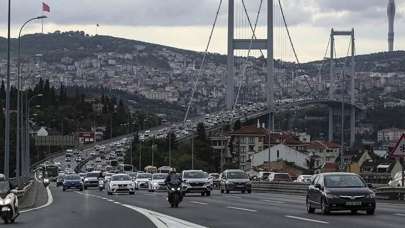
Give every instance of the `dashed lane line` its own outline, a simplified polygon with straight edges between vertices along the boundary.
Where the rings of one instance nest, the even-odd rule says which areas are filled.
[[[190,201],[190,203],[203,205],[207,205],[208,203],[201,202],[197,201]]]
[[[257,210],[250,209],[237,207],[229,206],[226,208],[231,209],[243,211],[253,212],[257,212]]]
[[[399,213],[395,214],[394,215],[398,216],[405,217],[405,214]]]
[[[329,224],[329,222],[325,221],[312,219],[308,218],[295,216],[287,215],[285,217],[292,219],[303,221],[316,223],[323,224]]]

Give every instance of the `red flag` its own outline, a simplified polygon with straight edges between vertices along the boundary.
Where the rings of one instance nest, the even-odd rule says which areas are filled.
[[[47,6],[47,4],[43,2],[42,5],[42,11],[46,12],[50,12],[50,8],[48,4]]]

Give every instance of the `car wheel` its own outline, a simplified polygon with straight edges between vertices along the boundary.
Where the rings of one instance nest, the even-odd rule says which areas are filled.
[[[79,191],[83,191],[83,188],[80,188]]]
[[[84,189],[87,190],[87,186],[84,186]]]
[[[66,190],[64,187],[63,189],[64,193]]]
[[[220,191],[223,195],[224,192],[224,188],[223,190],[220,186]]]
[[[245,190],[242,190],[241,193],[244,194],[245,194]]]
[[[375,213],[375,209],[369,209],[366,211],[367,215],[374,215]]]
[[[129,195],[134,195],[136,193],[134,192],[129,192]]]
[[[171,208],[174,208],[175,205],[173,204],[171,204]]]
[[[15,219],[10,219],[10,223],[13,224],[15,221]]]
[[[357,214],[357,210],[351,210],[351,214]]]
[[[231,192],[228,190],[226,190],[226,194],[229,194]]]
[[[112,195],[112,192],[108,191],[110,192],[107,192],[108,195]]]
[[[315,208],[312,208],[312,206],[310,202],[309,202],[307,198],[306,202],[307,212],[310,213],[310,214],[315,212]]]
[[[247,191],[250,195],[252,191],[251,190],[247,190]]]
[[[209,190],[207,193],[206,191],[206,196],[210,196],[211,194],[211,192]]]
[[[328,215],[330,212],[327,206],[327,203],[325,199],[322,199],[321,202],[321,213],[324,215]]]
[[[205,192],[201,192],[201,196],[205,196]]]

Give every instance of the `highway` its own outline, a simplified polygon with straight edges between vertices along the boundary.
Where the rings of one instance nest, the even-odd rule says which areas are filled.
[[[118,227],[145,227],[230,227],[234,228],[259,227],[281,227],[285,228],[294,227],[354,227],[358,228],[365,227],[402,227],[405,221],[405,204],[393,204],[386,202],[378,202],[376,215],[370,216],[361,213],[354,215],[344,212],[340,212],[325,216],[318,213],[310,215],[305,210],[304,196],[300,196],[268,193],[236,194],[222,194],[216,191],[211,197],[203,197],[196,195],[188,195],[177,209],[170,208],[166,198],[166,192],[153,193],[145,191],[137,191],[135,195],[118,195],[108,196],[105,191],[101,192],[95,189],[79,192],[69,191],[65,192],[51,185],[51,190],[53,198],[53,203],[47,207],[39,210],[23,213],[17,220],[17,225],[21,227],[36,227],[40,228],[55,227],[61,228],[68,227]]]

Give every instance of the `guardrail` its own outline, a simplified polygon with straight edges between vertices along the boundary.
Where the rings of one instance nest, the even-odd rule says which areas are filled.
[[[309,185],[300,183],[280,182],[265,182],[261,181],[259,182],[252,182],[252,190],[256,192],[272,192],[288,194],[301,195],[306,195],[307,191]],[[377,199],[388,200],[405,200],[405,188],[380,187],[376,187],[378,188],[372,189],[375,191]]]

